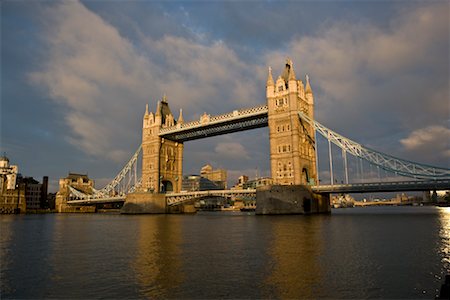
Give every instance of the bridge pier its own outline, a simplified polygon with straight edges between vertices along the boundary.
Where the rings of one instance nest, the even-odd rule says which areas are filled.
[[[167,208],[165,194],[146,192],[134,192],[136,193],[131,193],[126,196],[126,200],[120,212],[122,214],[163,214],[167,212]]]
[[[312,192],[309,186],[303,185],[272,185],[270,186],[264,186],[256,189],[256,214],[261,215],[299,214],[308,214],[331,213],[330,198],[329,194],[320,194]]]

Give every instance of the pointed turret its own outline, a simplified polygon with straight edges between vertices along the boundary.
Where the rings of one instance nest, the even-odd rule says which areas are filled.
[[[272,74],[272,69],[269,65],[268,72],[268,76],[266,84],[266,87],[270,86],[274,86],[274,82]]]
[[[312,94],[312,90],[310,84],[309,77],[310,76],[306,75],[306,83],[305,94]]]
[[[297,83],[296,76],[294,70],[293,63],[289,58],[288,62],[290,67],[289,66],[288,84],[289,90],[292,92],[297,92]]]
[[[274,97],[275,85],[272,74],[272,69],[270,66],[268,69],[268,76],[266,84],[266,97]]]
[[[294,80],[296,80],[296,76],[294,70],[292,62],[291,61],[291,66],[289,72],[289,81]]]
[[[306,74],[306,82],[305,93],[305,97],[309,104],[312,105],[313,105],[314,101],[313,93],[311,87],[308,74],[307,76]]]
[[[163,124],[162,123],[161,105],[161,103],[159,100],[157,103],[157,106],[155,114],[155,123],[159,125]]]
[[[149,123],[149,117],[148,108],[148,104],[146,104],[146,108],[145,113],[143,119],[143,128],[148,128],[150,124]]]
[[[182,113],[182,109],[180,109],[180,112],[179,117],[177,123],[178,124],[183,124],[184,122]]]

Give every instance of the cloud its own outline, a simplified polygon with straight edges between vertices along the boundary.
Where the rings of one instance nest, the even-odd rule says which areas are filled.
[[[430,126],[413,131],[408,137],[400,140],[401,143],[406,150],[418,153],[419,154],[427,153],[430,149],[438,155],[436,156],[441,156],[447,158],[447,164],[448,166],[450,155],[450,129],[442,126],[438,126]]]
[[[204,110],[214,114],[230,110],[240,106],[252,106],[257,104],[257,88],[253,74],[258,67],[251,66],[240,60],[234,51],[219,41],[208,44],[201,44],[183,37],[164,36],[159,39],[143,36],[141,44],[133,43],[122,36],[116,28],[78,2],[74,1],[66,1],[48,8],[45,15],[49,24],[44,36],[50,48],[41,70],[29,74],[32,82],[38,86],[44,86],[51,99],[61,107],[66,124],[70,129],[67,140],[87,154],[96,157],[105,157],[116,162],[124,162],[130,155],[130,145],[137,145],[140,141],[140,120],[146,103],[159,99],[166,92],[174,112],[179,108],[184,108],[185,119],[197,118]]]
[[[427,5],[420,5],[399,11],[386,27],[362,21],[358,23],[341,21],[331,23],[308,36],[299,36],[291,40],[284,51],[273,51],[266,54],[265,58],[268,64],[277,67],[285,56],[290,56],[295,64],[297,76],[308,73],[312,79],[312,87],[315,94],[316,119],[325,125],[361,143],[377,145],[377,150],[398,155],[398,135],[415,130],[417,126],[430,126],[437,123],[444,124],[449,116],[449,68],[450,63],[448,38],[449,34],[448,3],[436,2]],[[434,160],[435,153],[430,149],[424,160]]]
[[[125,116],[130,116],[132,107],[138,107],[142,106],[148,90],[146,83],[152,81],[152,66],[150,62],[136,51],[130,42],[120,36],[116,30],[78,2],[68,1],[50,8],[47,12],[51,26],[47,29],[46,38],[50,48],[49,54],[42,70],[29,75],[34,84],[45,86],[51,98],[60,105],[65,107],[64,111],[66,123],[71,130],[66,139],[88,154],[97,157],[106,157],[117,162],[124,162],[127,152],[120,142],[127,142],[131,145],[133,140],[139,137],[139,132],[133,133],[129,127],[129,122],[122,122]]]
[[[150,109],[154,109],[156,100],[166,92],[174,114],[181,107],[186,121],[197,119],[203,112],[218,114],[242,107],[248,107],[264,103],[266,67],[271,64],[278,74],[287,55],[294,60],[297,77],[311,76],[315,94],[317,119],[329,127],[363,144],[375,144],[377,150],[396,155],[401,152],[399,140],[420,127],[441,126],[448,118],[449,81],[448,4],[441,2],[411,6],[394,14],[395,18],[386,27],[367,22],[343,22],[327,21],[325,26],[306,35],[293,35],[273,52],[267,45],[239,45],[246,50],[244,55],[238,46],[233,47],[219,39],[209,40],[209,34],[196,39],[195,34],[181,36],[181,31],[167,31],[163,28],[171,21],[162,15],[165,23],[158,23],[154,15],[149,32],[117,9],[114,16],[104,12],[101,17],[77,1],[50,4],[42,19],[47,20],[49,25],[43,34],[49,50],[40,69],[29,75],[35,85],[45,87],[46,93],[57,106],[69,130],[66,139],[93,159],[102,158],[122,164],[127,161],[140,141],[142,115],[146,103],[150,102]],[[265,165],[268,160],[268,147],[260,147],[269,138],[265,135],[248,146],[242,136],[231,135],[225,140],[217,141],[211,147],[212,139],[208,139],[212,151],[203,144],[194,144],[203,152],[185,153],[186,165],[194,161],[199,166],[185,166],[190,170],[196,170],[207,159],[218,164],[222,162],[232,169],[248,169],[254,165]],[[422,161],[441,161],[449,157],[440,152],[436,156],[431,148],[419,155],[411,149],[404,147],[412,159],[418,158]],[[125,29],[106,21],[117,20],[117,14],[127,20]],[[240,166],[231,166],[234,157],[247,158]],[[282,28],[284,18],[279,18],[277,23]],[[243,58],[251,52],[252,59]],[[156,29],[157,24],[165,25]]]
[[[222,157],[227,158],[231,158],[237,160],[244,160],[249,158],[249,156],[246,150],[242,144],[234,142],[221,142],[217,144],[215,148],[215,152]]]

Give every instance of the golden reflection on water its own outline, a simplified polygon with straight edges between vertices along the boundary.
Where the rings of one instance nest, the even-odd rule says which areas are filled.
[[[441,225],[440,234],[441,242],[440,249],[442,256],[442,260],[444,269],[448,272],[450,272],[450,207],[440,207],[439,209],[440,221]]]
[[[267,280],[268,284],[273,285],[276,290],[276,298],[288,299],[307,298],[314,298],[316,294],[317,283],[321,281],[322,273],[318,259],[323,248],[323,244],[321,237],[323,223],[318,217],[312,218],[305,217],[301,222],[296,222],[294,218],[291,223],[284,220],[276,220],[273,225],[273,241],[271,246],[270,253],[273,259],[273,266],[271,274]]]
[[[181,241],[181,231],[179,218],[171,218],[169,223],[166,215],[161,215],[157,216],[142,216],[139,221],[135,260],[131,263],[134,270],[137,282],[141,289],[141,292],[144,296],[152,298],[167,298],[170,290],[178,286],[183,281],[184,275],[180,272],[182,263],[180,259],[181,255],[181,251],[180,247]]]

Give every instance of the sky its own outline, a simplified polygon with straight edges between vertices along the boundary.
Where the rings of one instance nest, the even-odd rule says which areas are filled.
[[[302,79],[309,74],[315,98],[315,116],[318,121],[337,132],[372,149],[417,162],[450,168],[450,20],[450,1],[158,1],[17,1],[5,0],[0,2],[1,16],[1,62],[0,149],[24,176],[32,176],[39,180],[49,175],[50,191],[58,190],[58,180],[70,172],[85,173],[95,180],[98,188],[108,183],[124,166],[141,142],[143,116],[146,103],[153,112],[164,93],[176,118],[181,107],[185,121],[198,119],[204,112],[213,115],[264,104],[267,69],[270,65],[276,78],[280,74],[287,58],[292,59],[297,77]],[[183,174],[197,174],[205,163],[228,170],[229,183],[234,183],[240,174],[270,176],[268,128],[254,130],[185,143]],[[319,143],[320,176],[327,176],[324,146]]]

